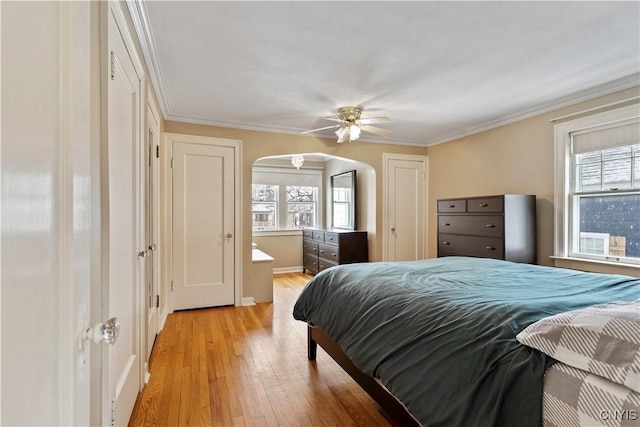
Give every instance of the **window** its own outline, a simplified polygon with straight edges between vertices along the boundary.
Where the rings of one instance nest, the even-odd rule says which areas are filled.
[[[556,256],[594,259],[635,264],[640,264],[640,120],[638,116],[639,107],[636,105],[556,125]]]
[[[276,229],[278,224],[277,217],[277,198],[279,191],[278,186],[268,185],[254,185],[252,187],[252,201],[253,227],[261,229]]]
[[[289,170],[281,168],[264,168],[254,167],[252,191],[253,230],[285,230],[298,229],[304,227],[314,227],[320,224],[319,215],[320,210],[319,203],[320,187],[322,179],[322,172],[315,170]]]
[[[317,223],[316,219],[318,192],[318,187],[294,186],[286,186],[285,189],[287,197],[287,228],[315,227]]]

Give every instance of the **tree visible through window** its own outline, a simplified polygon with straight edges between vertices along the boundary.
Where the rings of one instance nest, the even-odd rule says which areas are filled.
[[[291,186],[286,186],[287,204],[287,228],[291,228],[312,227],[316,225],[316,210],[317,188],[313,187]]]
[[[317,204],[319,188],[308,186],[293,186],[252,184],[252,204],[253,228],[258,230],[279,229],[291,229],[317,226]],[[285,200],[285,204],[280,202]]]
[[[272,229],[277,228],[277,214],[278,186],[268,185],[252,185],[252,202],[253,228],[262,229]]]

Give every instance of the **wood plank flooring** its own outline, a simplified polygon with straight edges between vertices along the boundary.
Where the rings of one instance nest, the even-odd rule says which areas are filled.
[[[317,361],[309,362],[306,356],[306,324],[292,318],[292,307],[300,291],[311,276],[298,273],[274,275],[274,302],[245,307],[225,307],[177,312],[169,315],[163,330],[156,341],[150,363],[150,381],[138,397],[130,422],[130,426],[184,426],[188,425],[247,426],[390,426],[389,422],[380,414],[374,401],[319,347]]]

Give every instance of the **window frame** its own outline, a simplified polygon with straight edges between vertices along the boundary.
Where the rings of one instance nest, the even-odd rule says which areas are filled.
[[[292,185],[284,181],[279,183],[275,182],[271,184],[262,184],[276,186],[278,190],[276,201],[276,226],[272,228],[255,228],[252,215],[252,232],[255,233],[275,234],[285,232],[300,232],[303,227],[288,227],[288,207],[289,203],[315,203],[315,207],[316,211],[315,216],[316,223],[315,227],[319,227],[323,219],[323,202],[322,198],[323,192],[323,170],[318,169],[302,168],[300,170],[281,167],[275,167],[263,166],[253,168],[253,172],[272,172],[289,175],[313,175],[318,177],[318,186],[310,185]],[[287,199],[286,187],[295,186],[316,188],[314,202],[289,202]],[[265,203],[263,202],[254,202],[252,198],[252,203]],[[252,182],[252,187],[256,183]]]
[[[573,183],[575,179],[574,157],[571,152],[572,138],[573,134],[591,129],[613,126],[631,122],[640,122],[640,104],[634,104],[628,106],[556,124],[554,128],[554,160],[555,164],[554,177],[555,186],[554,203],[554,258],[562,258],[611,263],[623,265],[640,266],[640,259],[628,257],[598,256],[579,253],[573,250],[576,237],[573,228],[578,213],[574,207],[574,200],[585,193],[575,195],[573,189]],[[638,189],[631,190],[605,191],[596,193],[608,193],[618,195],[639,193]]]
[[[284,216],[280,225],[284,227],[280,230],[295,230],[304,228],[303,226],[293,227],[289,227],[288,223],[289,221],[289,205],[308,204],[313,204],[315,211],[314,217],[315,219],[315,224],[307,227],[318,227],[319,219],[319,201],[321,188],[307,185],[280,185],[280,192],[284,198],[282,205],[280,209]],[[287,187],[306,187],[314,189],[313,194],[314,200],[310,201],[293,201],[287,200]]]

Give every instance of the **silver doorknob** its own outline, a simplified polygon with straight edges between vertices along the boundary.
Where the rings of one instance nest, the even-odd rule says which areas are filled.
[[[151,251],[149,250],[142,250],[137,253],[138,257],[139,257],[143,258],[151,255]]]
[[[87,329],[85,333],[85,339],[88,340],[95,342],[93,343],[106,342],[111,345],[115,344],[115,343],[119,335],[120,327],[119,323],[117,318],[113,317],[104,323],[98,323],[92,328]]]

